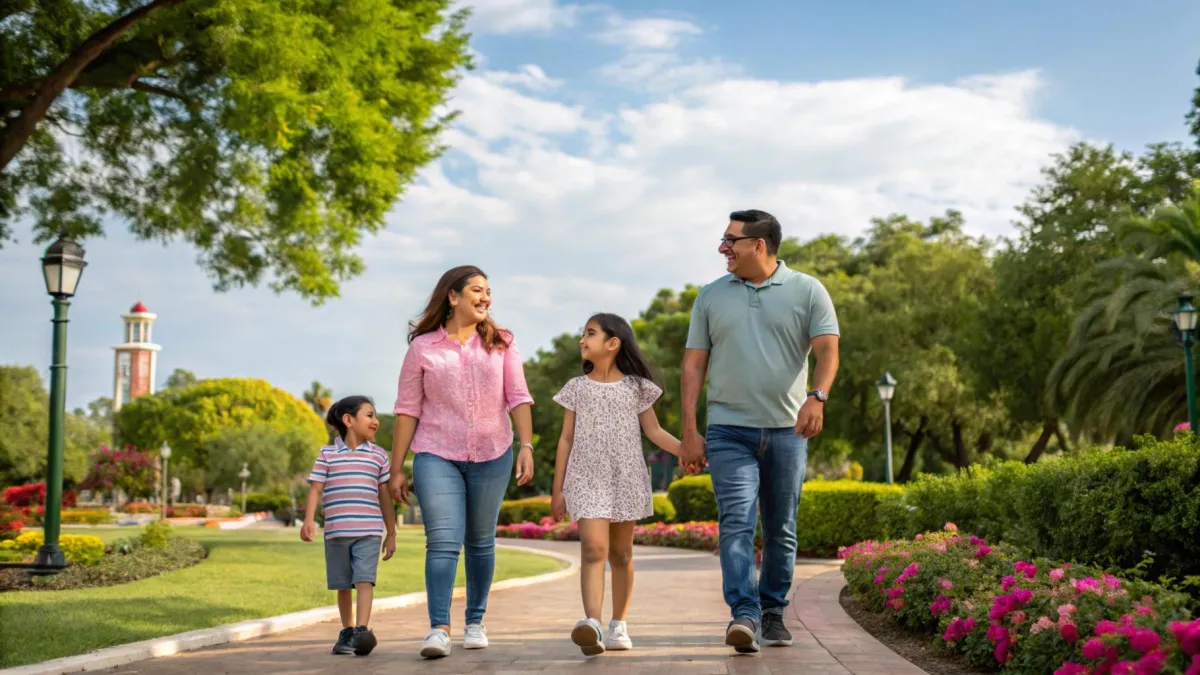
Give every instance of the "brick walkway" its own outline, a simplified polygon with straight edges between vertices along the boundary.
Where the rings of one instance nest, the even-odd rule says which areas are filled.
[[[789,608],[788,624],[796,638],[794,647],[765,649],[760,656],[735,656],[722,640],[729,613],[721,598],[719,565],[715,555],[670,549],[638,547],[635,556],[637,575],[629,622],[635,649],[586,660],[569,640],[569,631],[581,614],[577,575],[545,584],[496,592],[491,596],[487,618],[491,648],[471,651],[461,649],[461,626],[455,626],[455,646],[451,657],[434,661],[422,660],[417,653],[428,624],[424,606],[379,613],[373,627],[381,643],[370,657],[334,657],[328,653],[337,632],[336,624],[321,624],[257,640],[233,644],[133,664],[108,672],[147,675],[229,675],[274,673],[328,675],[351,673],[496,674],[587,672],[596,675],[719,675],[744,673],[818,675],[923,675],[921,671],[870,637],[842,612],[836,596],[842,582],[836,565],[823,562],[797,564],[795,598]],[[579,545],[553,542],[521,542],[576,556]],[[462,598],[456,597],[452,617],[461,618]]]

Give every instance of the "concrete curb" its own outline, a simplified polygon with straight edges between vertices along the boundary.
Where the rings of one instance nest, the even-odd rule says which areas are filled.
[[[0,675],[52,675],[103,670],[141,661],[222,644],[245,641],[336,619],[340,616],[337,607],[333,605],[262,619],[258,619],[177,634],[98,650],[84,654],[0,670]],[[491,588],[496,591],[550,582],[575,574],[580,566],[574,557],[552,551],[516,545],[497,543],[496,547],[549,557],[569,564],[563,569],[530,577],[510,579],[494,583]],[[374,612],[417,606],[426,603],[425,591],[420,591],[401,595],[374,599]],[[465,592],[464,588],[455,588],[454,597],[461,597]]]

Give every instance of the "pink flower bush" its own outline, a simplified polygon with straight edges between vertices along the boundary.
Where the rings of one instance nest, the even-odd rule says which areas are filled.
[[[947,648],[958,651],[979,665],[1016,673],[1052,672],[1057,675],[1109,675],[1122,672],[1138,675],[1200,675],[1200,620],[1190,617],[1186,596],[1138,579],[1124,579],[1089,567],[1021,559],[1006,547],[993,545],[980,538],[963,534],[949,524],[942,531],[925,533],[920,540],[866,541],[839,551],[849,588],[874,610],[889,614],[908,627],[936,634]]]

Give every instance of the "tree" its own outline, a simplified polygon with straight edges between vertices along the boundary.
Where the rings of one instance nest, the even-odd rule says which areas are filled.
[[[303,395],[304,399],[318,416],[323,419],[332,405],[332,390],[317,381],[313,381],[310,387]]]
[[[124,217],[138,239],[190,242],[218,291],[269,280],[274,291],[292,290],[316,304],[338,294],[341,282],[361,272],[364,263],[351,252],[365,233],[377,233],[388,210],[421,168],[440,154],[439,137],[452,117],[441,113],[462,68],[470,65],[464,11],[449,12],[450,0],[346,0],[342,2],[243,0],[114,0],[19,0],[0,5],[0,48],[6,56],[0,75],[0,243],[12,236],[11,223],[26,210],[33,212],[36,240],[45,241],[63,231],[77,238],[100,235],[105,214]]]
[[[313,447],[311,434],[301,429],[280,429],[267,424],[252,424],[248,426],[226,428],[205,441],[205,478],[213,488],[239,488],[241,483],[239,473],[245,464],[250,472],[249,485],[254,488],[266,488],[286,490],[296,477],[310,471],[319,446]]]
[[[147,498],[154,494],[156,472],[153,459],[148,454],[130,447],[122,450],[115,450],[103,445],[90,459],[91,466],[87,475],[80,485],[82,489],[105,492],[120,490],[131,499]]]
[[[199,381],[195,374],[188,370],[180,368],[175,368],[165,381],[165,389],[178,389],[185,388]]]
[[[209,465],[209,441],[231,429],[264,426],[282,432],[293,430],[307,438],[311,458],[327,439],[325,424],[306,403],[286,392],[258,379],[220,378],[202,380],[185,389],[170,389],[134,399],[117,413],[117,425],[120,442],[140,448],[157,448],[168,441],[173,450],[171,461],[179,476],[192,488],[210,491],[222,486],[204,472]]]
[[[38,370],[34,367],[0,366],[0,485],[15,485],[44,479],[48,448],[49,396]],[[88,468],[88,456],[102,445],[110,442],[111,436],[108,425],[77,414],[68,414],[64,420],[64,479],[70,485],[84,478]]]

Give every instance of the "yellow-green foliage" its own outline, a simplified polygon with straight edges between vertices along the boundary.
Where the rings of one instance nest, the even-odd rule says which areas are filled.
[[[797,547],[799,552],[827,554],[835,552],[839,546],[849,546],[866,539],[880,539],[884,535],[878,512],[881,501],[903,493],[901,487],[876,483],[869,483],[852,480],[814,481],[804,484],[797,514]]]
[[[65,534],[60,536],[59,542],[65,556],[69,563],[84,566],[92,566],[98,564],[105,551],[104,542],[98,537],[90,535],[73,535]],[[39,531],[22,533],[16,539],[0,543],[0,547],[31,555],[36,553],[44,543],[43,533]]]
[[[261,379],[243,378],[204,379],[182,389],[168,389],[152,395],[140,397],[123,406],[116,416],[120,442],[145,449],[156,449],[167,441],[173,449],[172,463],[180,461],[191,467],[204,467],[205,442],[225,431],[256,425],[265,425],[279,431],[298,430],[311,435],[314,451],[327,441],[326,425],[305,402]]]

